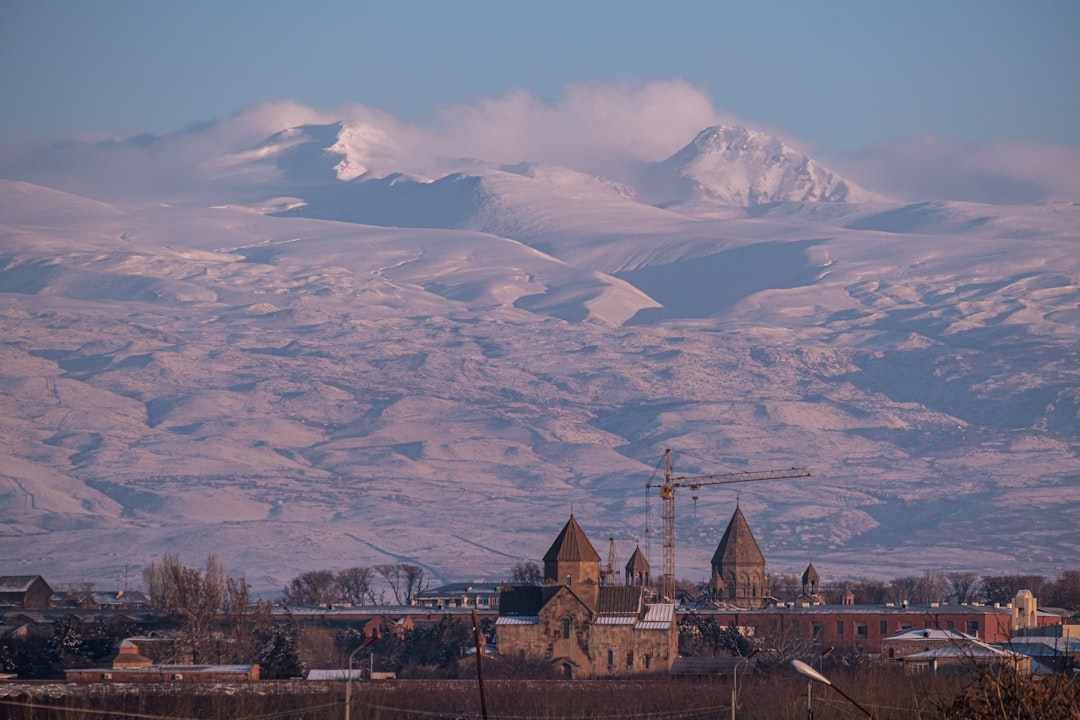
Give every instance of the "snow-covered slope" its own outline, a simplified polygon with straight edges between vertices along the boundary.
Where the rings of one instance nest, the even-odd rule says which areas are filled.
[[[738,498],[774,571],[800,572],[810,560],[827,576],[888,576],[928,568],[1052,572],[1078,564],[1074,517],[1080,510],[1080,207],[1067,204],[1021,207],[855,203],[828,174],[760,169],[760,202],[809,198],[713,216],[648,206],[635,189],[570,169],[538,165],[477,168],[432,181],[375,173],[347,179],[353,151],[323,153],[341,140],[341,127],[279,136],[230,168],[270,168],[271,181],[240,170],[236,186],[296,198],[287,216],[265,215],[248,207],[162,204],[110,206],[23,183],[0,181],[0,573],[42,572],[55,584],[93,579],[103,586],[166,551],[197,564],[211,548],[261,588],[273,590],[302,570],[406,560],[427,566],[433,579],[500,578],[517,558],[537,558],[571,509],[596,541],[610,535],[627,555],[647,524],[643,490],[666,446],[674,448],[681,473],[807,465],[814,479],[743,485]],[[693,507],[679,499],[679,576],[702,579],[735,501],[735,492],[713,488]],[[714,201],[737,184],[688,163]],[[659,538],[641,537],[659,565]],[[321,161],[300,173],[299,155]]]

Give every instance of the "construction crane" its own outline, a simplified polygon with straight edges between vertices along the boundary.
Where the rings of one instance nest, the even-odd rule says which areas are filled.
[[[647,492],[652,488],[658,488],[662,503],[663,550],[663,562],[660,592],[661,599],[673,600],[675,595],[675,511],[674,496],[676,488],[690,488],[693,493],[693,501],[697,501],[699,488],[706,485],[730,484],[769,480],[809,477],[810,473],[804,468],[794,468],[771,470],[734,472],[719,474],[684,476],[675,476],[672,469],[671,450],[665,449],[665,467],[662,480],[658,483],[650,481],[645,484]]]

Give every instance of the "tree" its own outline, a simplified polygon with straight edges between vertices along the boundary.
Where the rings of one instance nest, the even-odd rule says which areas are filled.
[[[1043,605],[1062,608],[1080,612],[1080,570],[1065,570],[1055,582],[1048,583],[1039,599]]]
[[[415,565],[407,564],[401,565],[401,572],[404,579],[404,605],[411,605],[415,596],[423,592],[427,589],[428,585],[425,581],[423,568]]]
[[[950,595],[955,596],[958,603],[966,603],[972,601],[974,594],[974,590],[978,581],[979,577],[976,572],[966,571],[955,571],[947,574]]]
[[[199,663],[213,654],[211,633],[217,613],[223,606],[227,579],[224,566],[214,553],[208,554],[206,571],[184,566],[175,555],[165,555],[160,562],[152,562],[145,568],[143,574],[154,606],[165,610],[181,624],[181,638],[190,651],[192,662]]]
[[[304,667],[299,654],[297,638],[298,628],[290,615],[285,622],[274,623],[269,634],[266,638],[258,655],[258,662],[260,666],[260,676],[269,679],[283,679],[304,676]]]
[[[373,578],[372,569],[365,567],[353,567],[339,571],[336,578],[337,592],[341,601],[357,605],[363,605],[365,601],[376,602],[371,585]]]
[[[1037,575],[1004,575],[1002,576],[984,576],[981,585],[981,591],[986,602],[1005,604],[1012,601],[1020,590],[1028,589],[1037,597],[1039,597],[1045,577]]]
[[[339,598],[339,590],[338,579],[331,570],[315,570],[303,574],[292,579],[289,586],[284,589],[282,596],[282,602],[287,605],[330,605]]]
[[[391,589],[395,599],[395,604],[402,605],[402,591],[403,587],[402,568],[402,564],[381,564],[375,566],[375,571],[384,579]]]
[[[520,561],[511,568],[508,582],[512,585],[522,585],[537,586],[542,584],[544,575],[543,568],[540,564],[533,561]]]

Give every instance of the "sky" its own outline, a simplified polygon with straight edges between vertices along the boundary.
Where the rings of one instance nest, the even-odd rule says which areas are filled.
[[[171,132],[195,122],[224,118],[255,102],[288,98],[326,112],[349,102],[368,105],[419,123],[433,118],[441,106],[525,90],[541,98],[556,98],[568,84],[681,79],[706,91],[718,108],[755,123],[781,128],[825,151],[850,151],[898,137],[925,134],[975,141],[1004,137],[1080,146],[1080,4],[1072,1],[822,2],[549,2],[329,1],[305,3],[275,1],[5,0],[0,4],[0,136],[7,140],[45,134]]]
[[[286,2],[276,1],[0,0],[0,176],[82,191],[104,172],[135,178],[162,159],[159,148],[136,169],[113,157],[104,171],[57,140],[172,136],[204,131],[198,152],[174,142],[173,158],[210,158],[215,153],[236,152],[293,123],[374,117],[405,146],[508,162],[583,159],[579,169],[601,172],[607,166],[589,159],[615,148],[633,160],[662,160],[710,124],[731,121],[770,131],[865,186],[899,199],[943,198],[1007,203],[1080,198],[1080,7],[1074,0],[909,2],[872,1],[642,2],[637,0],[545,3],[431,0]]]

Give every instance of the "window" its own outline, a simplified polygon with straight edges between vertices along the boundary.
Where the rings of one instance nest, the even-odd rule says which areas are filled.
[[[924,623],[924,628],[932,628],[932,622],[929,620],[925,620]]]
[[[952,620],[947,620],[946,623],[946,627],[949,631],[954,629],[954,621]]]
[[[632,668],[634,661],[634,654],[632,650],[627,652],[626,661],[627,668]]]
[[[820,640],[823,636],[823,624],[820,622],[812,622],[813,634],[813,638]]]
[[[856,623],[855,630],[856,628],[856,638],[867,639],[868,637],[868,628],[866,623],[861,623]]]
[[[879,631],[882,636],[886,636],[888,634],[887,627],[888,624],[886,620],[881,620],[879,624]]]
[[[911,626],[910,622],[901,622],[899,628],[901,630],[910,630]]]
[[[644,668],[649,669],[651,665],[651,654],[645,654],[643,658]]]
[[[844,621],[836,621],[836,633],[839,637],[844,635]]]
[[[563,639],[569,639],[571,630],[571,621],[568,619],[564,619],[562,622],[562,635]]]
[[[973,620],[967,622],[967,634],[977,637],[979,632],[979,623],[977,620]]]
[[[612,669],[614,664],[614,655],[613,650],[608,650],[607,655],[607,664],[609,669]]]

